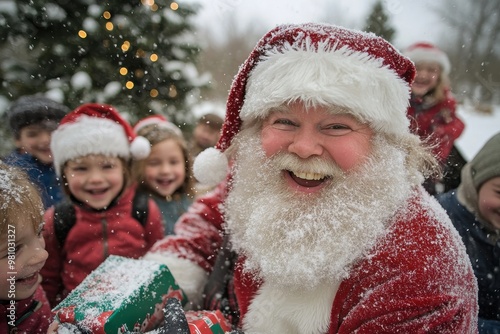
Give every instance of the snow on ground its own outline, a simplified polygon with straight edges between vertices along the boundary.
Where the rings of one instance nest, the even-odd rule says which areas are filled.
[[[458,116],[463,120],[466,125],[464,131],[461,136],[457,139],[455,143],[458,149],[466,160],[468,161],[472,159],[486,142],[489,139],[496,133],[500,132],[500,105],[493,106],[493,113],[491,114],[482,113],[475,111],[469,106],[460,105],[457,110]]]

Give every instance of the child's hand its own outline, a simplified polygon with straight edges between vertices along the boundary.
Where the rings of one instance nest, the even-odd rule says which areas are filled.
[[[55,320],[49,326],[47,332],[47,334],[57,334],[58,326],[59,326],[59,322]]]
[[[74,325],[68,323],[64,323],[62,324],[55,320],[49,326],[48,331],[47,329],[47,334],[82,334],[82,332]]]

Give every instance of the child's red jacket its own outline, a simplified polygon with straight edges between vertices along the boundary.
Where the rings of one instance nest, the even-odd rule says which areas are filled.
[[[138,258],[144,255],[156,241],[161,239],[164,235],[161,213],[153,200],[149,199],[148,208],[148,220],[145,226],[131,216],[132,202],[136,189],[132,187],[125,191],[116,204],[106,210],[100,212],[87,210],[75,205],[76,217],[76,222],[67,235],[64,245],[60,246],[54,232],[54,206],[47,210],[44,217],[45,224],[44,235],[49,256],[41,272],[43,279],[42,283],[52,307],[56,306],[58,302],[83,281],[86,276],[95,269],[110,255],[118,255],[133,258]]]

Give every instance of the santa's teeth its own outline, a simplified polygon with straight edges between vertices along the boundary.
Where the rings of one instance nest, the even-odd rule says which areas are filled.
[[[319,180],[324,178],[325,177],[323,174],[307,172],[293,172],[293,174],[299,178],[307,180]]]

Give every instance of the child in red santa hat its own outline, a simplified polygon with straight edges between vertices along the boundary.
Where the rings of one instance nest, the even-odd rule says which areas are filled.
[[[44,217],[46,223],[44,232],[49,258],[42,271],[43,280],[42,284],[53,307],[80,283],[110,255],[117,255],[134,258],[142,257],[155,242],[163,237],[162,216],[153,200],[146,199],[147,217],[142,223],[133,216],[133,203],[136,198],[136,187],[131,178],[130,159],[144,159],[149,153],[149,143],[143,138],[136,136],[131,127],[115,108],[109,105],[88,103],[80,106],[64,117],[52,136],[51,147],[54,157],[54,166],[64,185],[64,190],[70,202],[48,209]]]
[[[433,151],[440,163],[444,168],[453,149],[454,142],[462,133],[465,125],[456,114],[456,101],[450,91],[449,80],[449,75],[451,67],[447,54],[435,45],[425,42],[418,42],[408,47],[403,53],[415,63],[416,69],[416,77],[411,87],[412,91],[409,108],[407,112],[410,120],[410,127],[412,132],[419,135],[421,139],[425,140],[433,146]],[[443,183],[451,180],[451,176],[445,174],[442,179],[438,176],[427,179],[424,185],[427,191],[433,195],[451,189],[453,185],[448,186]]]
[[[161,115],[152,115],[141,120],[133,127],[136,134],[148,140],[151,146],[151,152],[147,158],[134,161],[132,165],[133,176],[138,184],[138,191],[144,192],[156,202],[163,216],[165,235],[174,234],[174,227],[177,220],[191,205],[194,194],[191,161],[187,144],[180,129]]]

